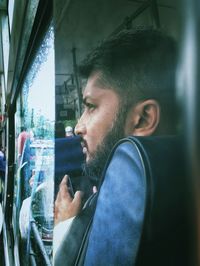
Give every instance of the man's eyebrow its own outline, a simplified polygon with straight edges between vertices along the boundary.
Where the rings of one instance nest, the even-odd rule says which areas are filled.
[[[88,101],[86,100],[96,100],[94,99],[96,98],[91,95],[85,95],[82,99],[84,104],[85,103]]]

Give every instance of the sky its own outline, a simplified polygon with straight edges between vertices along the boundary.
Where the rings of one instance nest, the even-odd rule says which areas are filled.
[[[28,105],[29,109],[34,109],[35,114],[39,113],[46,117],[48,119],[52,121],[56,120],[55,119],[55,74],[54,53],[54,48],[52,44],[48,50],[48,53],[47,60],[42,62],[40,66],[40,70],[38,71],[36,76],[31,87],[29,88]]]

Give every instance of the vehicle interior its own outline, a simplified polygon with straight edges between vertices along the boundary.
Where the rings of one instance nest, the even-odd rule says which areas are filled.
[[[79,138],[73,141],[65,137],[65,128],[70,127],[74,128],[83,111],[83,104],[82,95],[86,81],[79,75],[78,66],[89,52],[105,39],[123,30],[148,28],[161,29],[177,41],[178,49],[178,67],[176,73],[176,100],[180,110],[180,117],[181,125],[178,133],[185,136],[182,145],[186,155],[187,167],[183,166],[188,180],[189,194],[191,229],[188,265],[200,265],[200,196],[199,181],[200,167],[199,140],[200,124],[198,116],[198,106],[200,101],[199,82],[199,67],[200,57],[198,48],[200,43],[199,22],[199,11],[200,5],[197,0],[86,0],[34,0],[30,1],[12,0],[1,0],[0,5],[0,143],[5,165],[0,175],[0,265],[53,265],[53,257],[55,246],[60,244],[54,242],[53,234],[54,230],[54,206],[59,184],[66,171],[70,171],[71,186],[76,190],[87,186],[79,183],[82,178],[81,168],[83,161],[83,156]],[[87,194],[91,194],[91,187],[87,187]],[[176,183],[178,192],[182,184]]]

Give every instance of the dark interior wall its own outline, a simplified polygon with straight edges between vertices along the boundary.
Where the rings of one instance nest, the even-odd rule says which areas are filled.
[[[76,53],[77,61],[80,61],[88,51],[104,38],[111,34],[125,19],[126,17],[130,17],[137,9],[141,7],[144,1],[121,0],[84,0],[86,1],[78,0],[69,1],[59,0],[54,0],[54,8],[55,30],[56,28],[55,34],[56,68],[56,74],[69,74],[73,72],[72,65],[72,48],[76,47]],[[177,12],[175,4],[175,1],[167,0],[163,1],[158,1],[158,8],[161,26],[161,27],[175,35],[177,31]],[[155,25],[150,6],[134,20],[132,26],[149,25]],[[56,81],[57,85],[62,84],[67,77],[63,75],[58,75]]]
[[[62,13],[63,9],[58,8],[55,15],[57,24],[56,25],[55,39],[56,59],[56,73],[72,73],[72,48],[75,47],[76,51],[77,61],[80,61],[88,51],[104,38],[111,34],[116,28],[119,25],[123,22],[126,17],[131,15],[142,4],[135,3],[130,1],[118,0],[112,0],[108,1],[102,0],[88,0],[84,1],[77,0],[69,2],[64,14]],[[134,22],[138,25],[147,24],[151,24],[151,17],[149,12],[145,12]],[[62,83],[61,77],[57,78],[57,84]]]
[[[180,14],[182,6],[179,0],[167,0],[161,1],[163,0],[159,1],[158,0],[159,9],[159,13],[161,28],[177,39],[179,38],[181,24],[180,26]]]

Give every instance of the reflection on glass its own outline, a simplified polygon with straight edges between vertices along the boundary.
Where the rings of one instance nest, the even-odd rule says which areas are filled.
[[[13,217],[15,228],[15,238],[20,232],[20,238],[17,240],[21,250],[26,256],[20,256],[22,265],[28,265],[30,261],[34,261],[38,266],[41,263],[50,263],[51,259],[52,249],[53,208],[54,186],[54,128],[55,114],[54,101],[55,97],[54,64],[54,40],[53,27],[51,26],[46,34],[24,81],[21,93],[18,98],[17,103],[17,109],[15,117],[16,131],[16,150],[15,159],[16,163],[15,186],[15,192],[13,213]]]
[[[14,0],[9,0],[8,3],[8,14],[9,18],[10,32],[12,28],[13,16],[14,4]]]

